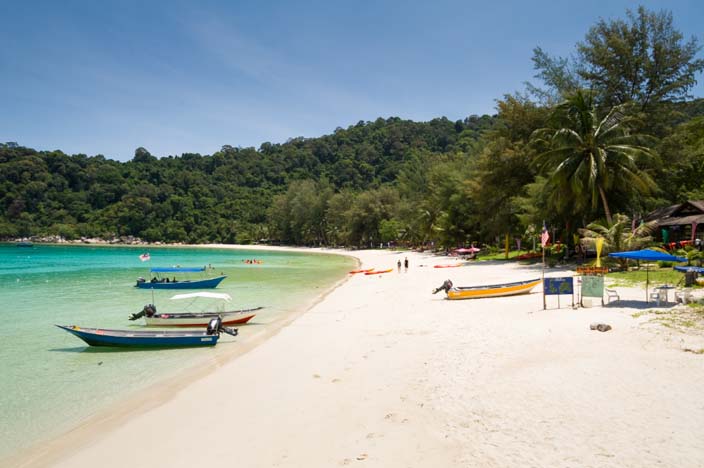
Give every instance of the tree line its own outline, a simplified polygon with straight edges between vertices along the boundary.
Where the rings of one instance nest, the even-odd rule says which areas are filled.
[[[318,138],[294,138],[282,144],[263,143],[258,149],[224,146],[213,155],[187,154],[158,158],[139,147],[130,161],[120,163],[101,156],[67,155],[59,151],[37,151],[11,143],[0,144],[0,238],[57,235],[67,238],[136,236],[148,241],[244,243],[265,241],[299,245],[369,246],[393,241],[416,245],[431,242],[440,247],[466,245],[472,242],[492,242],[507,235],[530,238],[545,221],[569,243],[573,233],[592,222],[637,217],[661,206],[704,197],[704,100],[689,96],[704,65],[696,38],[686,39],[675,29],[671,13],[649,11],[642,7],[619,20],[601,20],[589,30],[571,58],[553,57],[537,46],[533,56],[538,84],[527,83],[524,90],[507,94],[497,101],[497,115],[472,116],[456,122],[443,118],[417,123],[395,117],[359,123]]]

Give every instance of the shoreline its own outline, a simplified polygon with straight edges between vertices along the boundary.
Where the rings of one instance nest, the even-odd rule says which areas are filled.
[[[150,395],[144,406],[134,405],[130,413],[108,414],[109,427],[86,424],[81,433],[56,441],[42,453],[11,466],[108,467],[192,466],[201,463],[206,454],[214,466],[230,466],[234,457],[241,466],[332,466],[362,463],[393,468],[411,466],[652,466],[699,466],[704,456],[704,444],[698,436],[704,429],[702,356],[684,352],[678,335],[669,329],[645,326],[643,317],[634,317],[632,304],[644,297],[640,288],[621,288],[623,307],[564,308],[558,310],[552,302],[543,311],[541,293],[451,302],[429,292],[450,276],[456,285],[494,283],[539,275],[539,267],[514,264],[479,263],[449,270],[432,268],[448,259],[415,252],[354,251],[361,267],[387,268],[406,255],[411,260],[410,270],[374,276],[349,275],[261,342],[203,370],[192,380],[178,379],[169,395]],[[588,330],[594,320],[613,324],[607,334]],[[549,269],[549,277],[561,274],[561,270]]]
[[[283,329],[347,281],[349,277],[345,276],[325,290],[317,294],[304,303],[264,329],[249,337],[245,343],[236,343],[230,350],[222,351],[208,359],[205,363],[195,364],[151,385],[138,394],[129,395],[90,416],[74,427],[57,436],[46,439],[21,450],[16,454],[0,459],[0,466],[49,466],[66,453],[70,453],[74,447],[93,443],[101,438],[104,432],[119,426],[141,412],[153,409],[166,403],[195,380],[201,379],[215,371],[225,363],[246,354],[280,332]],[[192,249],[203,248],[234,250],[284,251],[311,254],[341,255],[355,259],[360,264],[357,258],[342,250],[267,246],[252,248],[242,245],[199,244],[201,245],[161,245],[156,247],[180,247]],[[135,247],[130,245],[98,244],[86,244],[49,243],[41,245],[88,247],[98,246],[103,247]]]

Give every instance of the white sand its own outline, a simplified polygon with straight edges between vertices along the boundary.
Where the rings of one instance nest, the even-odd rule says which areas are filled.
[[[568,308],[570,298],[562,295],[559,311],[556,297],[548,297],[548,310],[544,311],[539,287],[530,295],[446,302],[443,292],[431,296],[431,290],[450,277],[456,285],[486,284],[540,277],[539,267],[478,263],[462,268],[435,269],[430,266],[453,261],[416,253],[357,251],[363,267],[394,268],[392,273],[376,276],[355,275],[275,335],[242,355],[221,364],[211,372],[202,372],[188,384],[162,385],[155,395],[97,419],[26,456],[12,466],[99,467],[330,467],[344,465],[384,467],[704,467],[704,356],[683,351],[682,338],[665,328],[643,325],[643,319],[632,317],[643,291],[620,289],[626,307]],[[589,330],[590,322],[609,322],[614,329],[605,333]],[[396,273],[395,262],[408,255],[410,271]],[[687,345],[704,347],[700,336],[684,336]]]

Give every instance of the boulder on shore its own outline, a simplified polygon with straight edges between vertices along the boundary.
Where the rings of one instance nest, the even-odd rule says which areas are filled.
[[[609,324],[601,323],[593,323],[591,324],[590,325],[590,329],[593,330],[597,330],[601,332],[604,332],[612,329],[612,328]]]

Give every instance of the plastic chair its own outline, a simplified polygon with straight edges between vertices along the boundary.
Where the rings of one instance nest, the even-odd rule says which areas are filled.
[[[657,304],[657,306],[659,306],[661,301],[661,297],[663,299],[665,298],[661,295],[660,291],[654,291],[649,294],[649,296],[651,301],[655,301]]]
[[[692,293],[690,289],[683,289],[685,290],[681,290],[675,291],[675,301],[678,302],[685,304],[689,303],[693,301],[693,297]]]
[[[607,304],[611,302],[612,300],[616,301],[620,301],[620,297],[616,291],[612,289],[605,288],[605,291],[607,295]]]

